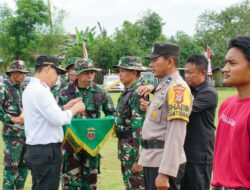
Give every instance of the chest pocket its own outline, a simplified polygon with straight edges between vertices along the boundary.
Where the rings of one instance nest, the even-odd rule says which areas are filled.
[[[86,111],[88,114],[90,118],[96,118],[100,117],[100,114],[103,109],[103,105],[105,101],[105,98],[103,94],[98,92],[94,92],[93,94],[93,98],[89,99],[88,103],[87,104],[87,108],[86,106],[87,111]]]
[[[21,114],[20,105],[21,107],[20,103],[21,104],[20,100],[12,100],[14,99],[7,101],[6,104],[6,111],[10,114],[16,115],[20,115]]]
[[[131,97],[132,91],[124,91],[122,95],[122,98],[121,103],[119,100],[117,107],[117,112],[119,112],[121,114],[126,114],[124,113],[128,114],[131,114],[131,110],[130,112],[129,107],[128,105],[130,97]]]
[[[154,122],[159,123],[160,123],[162,117],[164,106],[165,101],[163,100],[164,101],[160,101],[156,100],[158,101],[152,102],[152,108],[150,114],[149,112],[150,116],[149,119]]]

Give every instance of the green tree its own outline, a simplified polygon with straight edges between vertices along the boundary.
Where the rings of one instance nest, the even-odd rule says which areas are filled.
[[[65,37],[64,29],[63,25],[63,21],[66,15],[65,11],[56,7],[51,7],[50,0],[47,0],[47,5],[41,0],[16,0],[17,8],[14,12],[8,8],[6,4],[0,5],[0,57],[4,59],[4,66],[8,64],[10,60],[17,59],[22,59],[31,63],[33,63],[34,58],[41,54],[60,55],[60,50],[56,47],[64,41]]]
[[[4,34],[1,34],[1,38],[0,38],[2,46],[5,46],[5,51],[7,51],[8,59],[20,59],[29,60],[33,57],[31,53],[35,46],[36,47],[37,38],[37,34],[36,30],[38,26],[48,23],[48,8],[42,0],[16,0],[16,4],[17,8],[15,12],[11,14],[7,14],[7,17],[1,17],[1,19],[4,18],[6,23],[4,26]],[[3,39],[8,39],[8,44],[7,42]],[[0,21],[3,22],[3,20]]]
[[[250,24],[249,20],[250,16],[250,0],[246,0],[239,3],[231,6],[219,12],[211,11],[207,11],[200,15],[197,22],[196,29],[196,36],[203,44],[203,46],[210,44],[212,52],[212,62],[214,67],[219,65],[223,62],[225,54],[227,50],[227,44],[229,39],[236,36],[241,35],[250,35]]]
[[[95,31],[96,27],[91,28],[87,27],[84,31],[76,29],[76,34],[74,35],[70,35],[66,36],[64,40],[58,47],[60,53],[64,59],[64,61],[67,60],[68,57],[73,57],[71,56],[78,57],[83,57],[83,43],[85,43],[87,49],[89,54],[89,46],[90,46],[94,43],[95,37]],[[62,63],[65,64],[65,63],[66,62]]]
[[[56,55],[60,57],[61,52],[60,51],[57,47],[65,40],[65,32],[63,24],[63,22],[67,14],[65,10],[59,9],[56,7],[51,7],[50,0],[48,0],[49,16],[49,21],[47,25],[43,25],[37,29],[38,34],[37,37],[37,43],[36,50],[37,54],[43,54]]]
[[[0,6],[0,56],[3,63],[0,67],[1,67],[1,70],[5,70],[6,68],[6,64],[3,64],[7,62],[6,57],[8,57],[10,56],[10,52],[8,50],[7,45],[9,42],[7,27],[8,27],[8,19],[9,21],[12,17],[12,13],[10,9],[8,8],[6,4],[4,4]]]
[[[124,21],[124,22],[121,29],[119,31],[118,28],[114,36],[114,40],[116,52],[117,59],[118,59],[122,56],[127,55],[137,55],[139,56],[143,53],[139,44],[140,38],[140,31],[138,27],[134,24],[128,21]]]
[[[114,39],[117,55],[117,59],[124,55],[134,55],[139,56],[143,58],[147,53],[151,51],[153,44],[160,41],[164,41],[166,38],[162,33],[162,28],[164,24],[161,17],[156,13],[149,10],[145,12],[143,17],[135,22],[136,23],[132,23],[128,21],[124,21],[124,22],[121,29],[116,31],[115,36],[114,34]],[[148,62],[148,61],[144,60],[144,62],[147,66]]]
[[[105,28],[98,22],[96,27],[91,28],[87,27],[84,31],[76,29],[76,34],[74,35],[68,36],[66,40],[59,47],[61,53],[64,54],[65,60],[70,56],[78,56],[82,57],[83,45],[83,41],[86,44],[88,52],[90,58],[93,59],[97,66],[103,69],[103,74],[107,73],[109,69],[113,72],[113,66],[117,64],[121,56],[128,55],[134,55],[139,56],[143,58],[151,49],[153,44],[158,41],[166,38],[162,33],[162,28],[163,24],[161,17],[157,14],[151,11],[147,11],[142,18],[138,20],[134,23],[127,21],[125,21],[120,29],[116,29],[116,32],[112,36],[108,36]],[[95,34],[97,29],[99,29],[99,33]]]
[[[185,63],[186,58],[190,55],[194,53],[198,53],[203,54],[206,49],[202,45],[202,43],[195,38],[191,36],[190,36],[185,33],[181,31],[178,31],[175,36],[172,36],[169,41],[179,45],[180,47],[180,58],[179,67],[183,68]]]
[[[98,67],[102,68],[104,73],[107,73],[110,68],[112,71],[112,66],[117,65],[118,61],[118,60],[116,57],[115,47],[113,42],[111,38],[105,37],[107,38],[96,40],[90,50],[91,54],[91,57],[95,62]]]
[[[152,48],[152,45],[162,37],[162,29],[164,24],[163,20],[160,16],[160,15],[150,10],[149,10],[145,12],[143,17],[136,22],[135,25],[138,28],[139,32],[139,45],[140,45],[142,49],[147,49]]]

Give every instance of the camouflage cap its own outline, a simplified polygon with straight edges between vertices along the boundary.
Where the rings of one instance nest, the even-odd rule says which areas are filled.
[[[67,60],[65,69],[68,70],[70,67],[74,65],[76,60],[78,59],[82,59],[79,57],[69,57]]]
[[[86,58],[88,59],[77,59],[75,62],[75,69],[77,74],[79,74],[86,71],[101,71],[101,69],[99,68],[95,68],[93,61],[93,60]]]
[[[21,60],[14,60],[10,65],[7,71],[6,70],[6,74],[8,74],[12,72],[17,72],[28,73],[30,72],[26,69],[25,65],[25,62]]]
[[[115,67],[127,69],[132,70],[141,71],[145,71],[149,69],[149,68],[143,66],[142,63],[141,58],[134,56],[124,56],[120,58],[118,65],[114,66]]]

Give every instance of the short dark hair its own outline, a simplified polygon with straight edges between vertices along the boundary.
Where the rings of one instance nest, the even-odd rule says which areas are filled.
[[[141,71],[137,71],[137,75],[136,73],[137,78],[139,78],[141,74]]]
[[[231,39],[228,44],[228,49],[235,48],[240,49],[244,56],[248,61],[250,65],[250,36],[237,36],[239,37],[233,38]]]
[[[162,55],[164,59],[168,59],[170,56],[175,62],[176,67],[178,67],[179,62],[179,58],[174,56],[164,55]]]
[[[36,64],[35,69],[35,73],[40,73],[43,69],[44,68],[48,66],[49,65],[45,65],[37,66]]]
[[[204,69],[206,72],[208,69],[208,61],[206,57],[204,55],[200,54],[193,54],[191,55],[186,59],[185,64],[191,64],[189,63],[196,65],[196,66],[198,69],[200,71]]]

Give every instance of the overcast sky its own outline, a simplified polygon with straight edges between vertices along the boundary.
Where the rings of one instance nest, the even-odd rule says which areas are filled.
[[[116,27],[120,28],[124,20],[127,20],[133,22],[141,18],[144,12],[149,9],[158,13],[166,24],[164,26],[164,34],[168,36],[173,35],[178,31],[183,31],[190,35],[194,35],[197,17],[206,10],[214,10],[219,11],[242,1],[232,0],[159,0],[51,0],[52,5],[65,10],[67,13],[67,17],[64,22],[64,26],[67,32],[75,33],[75,26],[79,29],[84,29],[88,26],[92,27],[97,25],[98,20],[103,27],[107,29],[108,34],[113,34]],[[14,8],[14,0],[0,0],[0,3],[6,2],[10,7]]]

